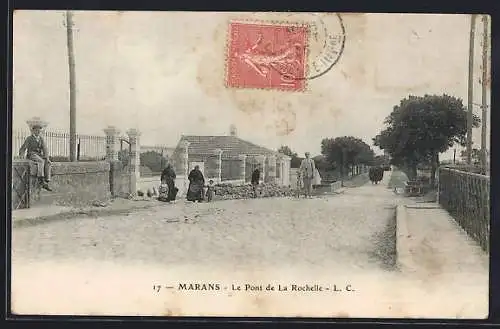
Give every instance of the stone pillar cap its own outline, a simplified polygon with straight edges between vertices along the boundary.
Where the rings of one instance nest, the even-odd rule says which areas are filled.
[[[179,144],[179,147],[182,148],[187,148],[190,144],[190,142],[186,140],[182,140]]]
[[[218,148],[214,150],[214,154],[219,155],[221,155],[223,152],[223,150],[219,148]]]
[[[109,126],[103,129],[106,134],[118,134],[120,131],[117,127],[113,126]]]
[[[134,128],[131,128],[126,132],[129,137],[136,137],[141,135],[141,134],[139,130]]]

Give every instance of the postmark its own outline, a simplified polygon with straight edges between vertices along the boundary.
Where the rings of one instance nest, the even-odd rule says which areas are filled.
[[[315,14],[315,19],[309,23],[310,30],[309,43],[309,69],[306,79],[314,79],[322,76],[332,69],[338,62],[343,54],[346,38],[346,32],[342,17],[338,14],[332,14],[324,17],[320,14]]]
[[[284,21],[229,21],[228,33],[226,65],[226,87],[241,88],[276,89],[292,91],[302,91],[306,89],[308,80],[317,78],[327,73],[338,61],[342,55],[345,43],[345,28],[341,17],[337,14],[331,14],[323,18],[319,15],[309,15],[309,20],[291,19]]]

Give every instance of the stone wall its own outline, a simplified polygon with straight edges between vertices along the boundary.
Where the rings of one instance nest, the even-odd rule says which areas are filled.
[[[26,208],[41,205],[67,205],[77,206],[90,204],[96,201],[105,201],[113,197],[128,197],[130,193],[130,175],[128,167],[124,167],[121,161],[83,162],[52,162],[52,177],[50,185],[53,191],[46,191],[39,186],[36,175],[37,164],[28,160],[16,160],[12,165],[12,198],[11,202],[13,210]],[[29,185],[29,191],[25,190]]]
[[[242,199],[248,199],[253,197],[253,190],[250,184],[239,185],[222,183],[216,185],[215,190],[215,200]],[[292,197],[295,193],[292,189],[286,186],[280,186],[274,183],[264,183],[259,185],[258,190],[258,197]]]
[[[53,190],[52,192],[46,191],[37,186],[32,190],[33,200],[32,205],[43,204],[66,205],[83,205],[90,204],[95,201],[104,201],[109,200],[111,196],[110,181],[110,162],[66,162],[52,163],[52,180],[50,185]],[[36,182],[36,177],[32,176],[32,180]]]
[[[120,197],[127,198],[131,192],[130,189],[130,175],[128,166],[124,166],[121,161],[110,161],[110,169],[109,180],[111,195],[114,197]]]

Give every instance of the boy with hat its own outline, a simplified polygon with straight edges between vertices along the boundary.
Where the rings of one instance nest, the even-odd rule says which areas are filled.
[[[22,159],[26,154],[26,158],[37,163],[37,175],[43,188],[49,191],[53,191],[48,185],[50,178],[50,164],[47,147],[44,140],[41,135],[44,124],[39,121],[27,122],[30,126],[32,134],[28,136],[19,151],[19,155]]]

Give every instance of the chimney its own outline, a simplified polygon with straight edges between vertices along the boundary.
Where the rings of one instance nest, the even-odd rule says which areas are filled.
[[[233,123],[230,127],[230,136],[232,136],[236,137],[237,135],[237,130],[235,125]]]

